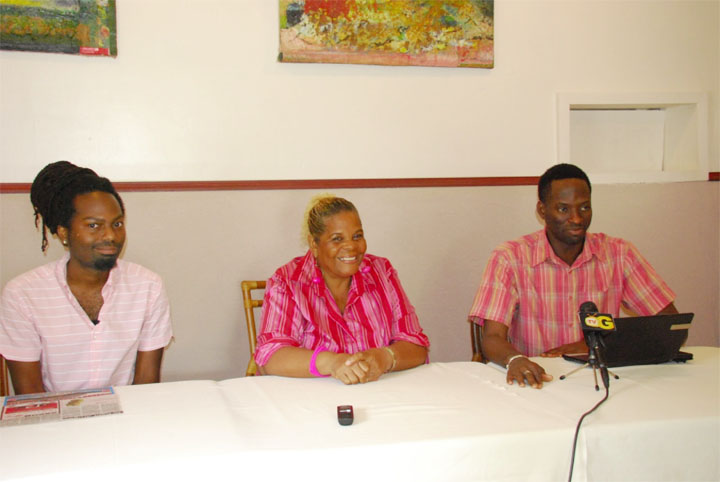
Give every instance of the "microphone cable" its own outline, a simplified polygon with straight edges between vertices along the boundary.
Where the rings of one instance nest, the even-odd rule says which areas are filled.
[[[609,386],[605,384],[605,396],[592,408],[588,411],[583,414],[579,420],[576,427],[574,437],[571,456],[571,461],[569,473],[568,482],[572,482],[573,471],[574,467],[574,462],[576,450],[577,441],[580,427],[585,417],[589,415],[594,412],[597,408],[607,400],[609,396]]]

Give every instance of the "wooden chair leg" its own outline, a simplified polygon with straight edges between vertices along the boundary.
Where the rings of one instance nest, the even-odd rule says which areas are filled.
[[[470,331],[472,347],[472,361],[478,362],[487,363],[487,360],[484,355],[482,351],[482,327],[476,323],[470,321]]]
[[[0,396],[4,397],[9,395],[9,381],[8,368],[4,357],[0,356]]]

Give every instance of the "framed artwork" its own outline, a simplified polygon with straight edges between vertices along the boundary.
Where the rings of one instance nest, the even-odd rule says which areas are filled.
[[[117,56],[116,29],[116,15],[115,0],[0,0],[0,49],[102,56]]]
[[[492,68],[494,64],[494,0],[279,0],[280,42],[279,60],[283,62],[304,62],[431,66]]]

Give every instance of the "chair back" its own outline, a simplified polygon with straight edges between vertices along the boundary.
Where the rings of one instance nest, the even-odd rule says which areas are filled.
[[[484,355],[482,351],[482,326],[474,322],[470,321],[470,330],[472,349],[472,361],[478,362],[487,363],[487,359]]]
[[[252,299],[252,290],[264,290],[266,286],[266,281],[250,281],[246,280],[241,282],[246,320],[248,333],[248,339],[250,350],[250,358],[246,372],[246,376],[254,376],[257,372],[257,366],[254,359],[256,347],[256,329],[254,312],[255,308],[262,307],[263,299]]]
[[[0,397],[4,397],[9,395],[9,384],[8,369],[7,364],[3,356],[0,354]]]

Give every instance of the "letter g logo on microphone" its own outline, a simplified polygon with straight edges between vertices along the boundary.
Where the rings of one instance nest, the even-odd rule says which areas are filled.
[[[592,316],[594,315],[587,316],[584,320],[585,324],[589,327],[596,328],[602,330],[608,330],[610,331],[615,330],[614,322],[611,316],[599,314]]]

